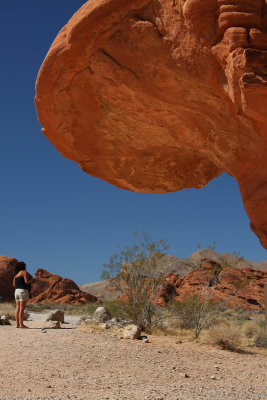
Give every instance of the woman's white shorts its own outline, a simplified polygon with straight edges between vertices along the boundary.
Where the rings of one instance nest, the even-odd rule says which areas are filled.
[[[21,301],[28,301],[29,299],[29,294],[27,289],[16,289],[15,292],[15,298],[16,302]]]

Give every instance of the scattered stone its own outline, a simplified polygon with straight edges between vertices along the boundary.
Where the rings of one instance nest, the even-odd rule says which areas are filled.
[[[146,336],[141,336],[137,339],[141,340],[146,343],[149,343],[148,337]]]
[[[61,326],[59,321],[49,321],[49,323],[45,325],[46,326],[42,328],[44,329],[59,329]]]
[[[111,316],[108,310],[104,307],[98,307],[95,311],[93,315],[95,319],[99,322],[103,323],[109,321]]]
[[[124,329],[123,335],[125,339],[133,339],[131,340],[138,339],[140,337],[141,333],[141,329],[137,326],[133,324],[126,326]]]
[[[61,309],[57,309],[53,311],[47,316],[46,321],[57,321],[63,323],[64,323],[64,311],[60,310]]]
[[[1,318],[1,324],[4,325],[11,325],[11,324],[8,318],[4,315],[2,315]]]
[[[216,380],[216,376],[212,375],[210,378],[210,379],[215,380]]]
[[[107,323],[103,323],[99,325],[100,328],[105,329],[109,329],[110,327],[111,326]]]
[[[183,375],[184,378],[189,378],[190,377],[189,374],[185,373]]]

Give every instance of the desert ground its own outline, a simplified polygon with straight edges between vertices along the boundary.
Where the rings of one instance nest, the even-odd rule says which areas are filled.
[[[224,400],[229,399],[256,400],[267,399],[267,354],[265,350],[252,349],[242,353],[234,353],[204,344],[187,341],[181,343],[176,337],[149,336],[149,344],[139,340],[126,340],[108,330],[99,332],[77,325],[77,316],[68,316],[60,329],[51,329],[41,330],[44,326],[44,315],[40,313],[26,323],[30,329],[16,329],[15,325],[0,327],[0,385],[0,400],[24,400],[28,399],[43,400],[77,399],[104,400],[194,400],[209,399]]]

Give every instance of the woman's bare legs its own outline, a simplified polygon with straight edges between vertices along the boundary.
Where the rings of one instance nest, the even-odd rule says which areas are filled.
[[[16,327],[19,328],[19,320],[20,306],[20,302],[18,301],[17,300],[16,305],[15,317],[16,319]]]
[[[20,328],[21,328],[25,327],[23,323],[24,316],[24,312],[26,305],[27,301],[21,301],[20,303],[19,316],[19,320]]]

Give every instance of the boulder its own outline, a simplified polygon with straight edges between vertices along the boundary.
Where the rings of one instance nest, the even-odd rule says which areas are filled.
[[[87,293],[81,291],[74,281],[70,279],[65,279],[57,275],[51,273],[43,269],[38,269],[35,276],[32,280],[32,288],[31,293],[32,297],[29,303],[47,303],[52,302],[62,304],[76,304],[88,302],[93,302],[98,301],[96,297]]]
[[[224,2],[217,0],[131,0],[101,0],[90,0],[82,6],[59,33],[48,52],[38,76],[36,86],[36,105],[38,117],[46,136],[62,155],[77,162],[83,170],[121,188],[141,192],[161,193],[177,191],[186,188],[201,188],[223,172],[230,173],[238,182],[246,211],[251,221],[251,228],[258,236],[263,246],[267,249],[267,170],[266,165],[267,143],[267,50],[267,3],[262,0],[231,0]]]
[[[64,323],[64,311],[60,310],[61,309],[58,309],[54,310],[47,316],[46,321],[57,321],[63,323]]]
[[[123,331],[123,337],[126,339],[133,339],[131,340],[138,339],[141,335],[141,329],[137,326],[133,324],[126,326]]]
[[[93,315],[95,319],[99,322],[103,323],[109,320],[110,320],[111,316],[108,310],[104,307],[98,307],[95,311]]]

